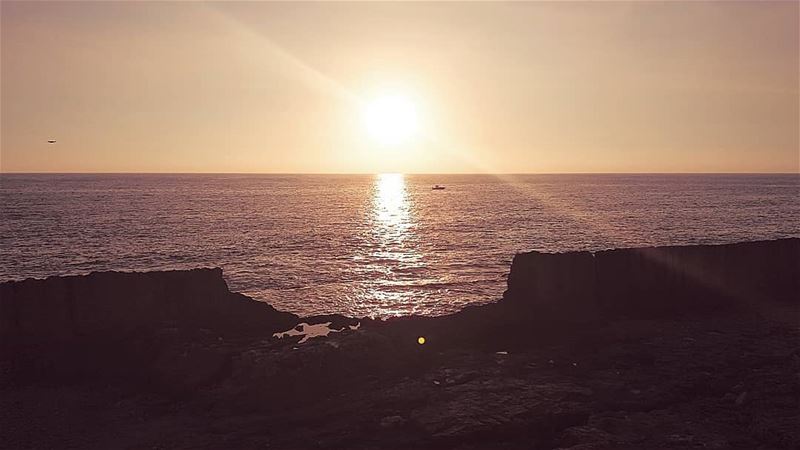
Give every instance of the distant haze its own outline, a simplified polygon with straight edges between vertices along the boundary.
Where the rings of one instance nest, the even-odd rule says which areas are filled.
[[[267,172],[290,173],[430,172],[799,172],[799,2],[703,2],[367,3],[1,2],[0,171],[7,172]],[[415,102],[421,134],[399,148],[383,149],[365,133],[360,105],[376,93],[401,91]]]

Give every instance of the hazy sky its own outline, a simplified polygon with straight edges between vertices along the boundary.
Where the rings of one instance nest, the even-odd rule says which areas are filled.
[[[1,2],[0,170],[7,172],[386,172],[799,172],[799,117],[798,2],[421,3],[221,3],[165,2],[19,3]],[[401,145],[388,148],[371,138],[364,128],[363,104],[388,93],[401,95],[416,107],[419,134]]]

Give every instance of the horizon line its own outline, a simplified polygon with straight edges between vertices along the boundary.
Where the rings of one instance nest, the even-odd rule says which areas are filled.
[[[126,172],[122,171],[116,172],[32,172],[16,171],[6,172],[0,171],[0,176],[5,175],[375,175],[396,173],[406,175],[485,175],[489,176],[496,175],[500,176],[519,175],[800,175],[800,169],[796,172],[746,172],[742,171],[718,172],[621,172],[394,172],[390,171],[384,172]]]

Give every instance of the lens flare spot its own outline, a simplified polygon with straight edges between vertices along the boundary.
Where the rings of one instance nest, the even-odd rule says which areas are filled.
[[[421,336],[417,339],[418,344],[421,345],[425,344],[426,340],[425,337]]]

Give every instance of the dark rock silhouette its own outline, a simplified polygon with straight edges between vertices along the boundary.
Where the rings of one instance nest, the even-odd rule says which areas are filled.
[[[800,239],[787,239],[719,245],[682,246],[620,249],[595,252],[574,252],[555,254],[532,252],[515,255],[503,302],[536,314],[554,314],[563,319],[608,316],[660,317],[669,314],[684,314],[715,310],[721,307],[751,306],[770,301],[797,302],[800,289]]]
[[[293,326],[298,320],[297,315],[277,311],[269,305],[229,291],[220,269],[193,269],[195,270],[140,273],[102,272],[83,276],[51,277],[44,280],[27,280],[0,284],[0,344],[4,360],[14,363],[6,367],[5,379],[21,379],[34,380],[57,377],[68,381],[107,375],[135,379],[142,376],[150,383],[184,387],[204,384],[203,380],[212,380],[225,367],[229,354],[218,350],[220,339],[231,337],[264,336]],[[186,347],[183,341],[194,341],[197,345]]]
[[[52,277],[42,280],[27,280],[0,284],[0,336],[72,337],[95,333],[117,335],[127,333],[140,328],[162,328],[166,326],[176,326],[213,329],[222,332],[234,332],[238,334],[264,334],[284,329],[297,321],[297,315],[277,311],[268,304],[253,301],[249,297],[229,291],[220,268],[141,273],[97,272],[84,276]]]
[[[483,448],[796,448],[800,443],[796,425],[800,421],[799,238],[727,245],[649,248],[554,254],[528,253],[515,256],[504,298],[495,304],[471,307],[447,317],[404,317],[381,321],[332,315],[301,318],[229,291],[219,269],[141,273],[101,273],[0,283],[0,448],[412,448],[478,449]],[[327,325],[337,332],[299,344],[302,336],[273,337],[273,333],[294,329],[299,323]]]

